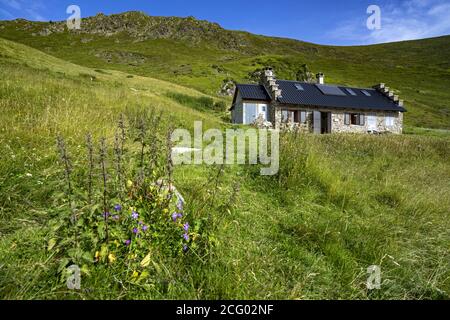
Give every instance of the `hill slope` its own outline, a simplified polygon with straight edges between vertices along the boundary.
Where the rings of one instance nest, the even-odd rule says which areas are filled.
[[[23,43],[65,60],[90,67],[120,70],[124,72],[166,80],[188,86],[216,96],[222,84],[228,80],[247,82],[254,71],[268,65],[275,67],[279,78],[293,79],[300,66],[305,63],[315,72],[321,71],[325,73],[327,82],[367,87],[383,81],[395,89],[404,100],[408,111],[405,121],[407,126],[415,126],[450,129],[450,54],[450,36],[438,38],[370,46],[346,47],[321,46],[294,40],[259,36],[243,32],[225,30],[216,24],[191,18],[161,17],[150,17],[138,11],[108,16],[100,15],[84,19],[80,31],[68,32],[62,22],[45,23],[20,20],[0,22],[0,37]]]
[[[115,264],[106,267],[93,263],[95,250],[89,253],[82,271],[82,291],[67,290],[61,267],[66,265],[65,256],[50,249],[52,215],[61,205],[56,195],[62,190],[63,173],[58,163],[54,140],[58,132],[65,136],[75,172],[86,166],[84,134],[92,131],[95,141],[104,134],[112,143],[119,112],[136,118],[151,105],[163,111],[162,126],[165,130],[170,123],[191,129],[193,120],[203,120],[206,127],[225,128],[217,113],[188,107],[193,102],[205,97],[201,93],[166,82],[109,70],[92,69],[66,62],[23,45],[0,39],[0,232],[0,297],[6,299],[448,299],[450,295],[449,267],[450,211],[449,183],[450,179],[450,141],[448,137],[327,135],[283,136],[281,142],[280,173],[272,177],[261,177],[257,166],[227,166],[220,176],[212,166],[177,166],[173,178],[188,203],[186,213],[195,228],[212,216],[215,222],[209,233],[210,251],[200,257],[189,253],[180,261],[161,254],[153,247],[148,279],[136,283],[129,268],[121,268],[119,255]],[[380,290],[366,290],[367,266],[381,265],[382,285]],[[77,187],[82,185],[83,175],[74,176]],[[171,98],[183,96],[186,106]],[[225,211],[223,204],[233,204]]]

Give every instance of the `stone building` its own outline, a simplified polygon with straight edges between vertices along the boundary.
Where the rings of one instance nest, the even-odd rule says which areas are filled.
[[[315,133],[353,132],[362,133],[392,133],[401,134],[403,127],[403,101],[391,91],[383,83],[371,88],[357,88],[324,84],[324,74],[317,74],[317,83],[310,83],[277,79],[272,69],[268,68],[262,73],[260,84],[237,84],[231,110],[232,122],[236,124],[250,124],[284,130],[296,130]]]

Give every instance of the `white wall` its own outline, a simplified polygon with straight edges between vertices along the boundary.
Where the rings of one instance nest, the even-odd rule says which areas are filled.
[[[266,121],[267,120],[268,114],[268,106],[266,103],[262,103],[253,101],[244,101],[243,104],[243,123],[246,124],[251,124],[258,118],[261,113]]]
[[[268,119],[269,110],[268,109],[269,107],[267,103],[263,103],[255,101],[243,101],[239,92],[236,99],[235,106],[232,112],[232,123],[239,124],[251,124],[253,121],[246,121],[246,115],[249,116],[248,112],[250,111],[251,106],[256,106],[256,118],[259,114],[263,113],[266,120]],[[262,110],[265,108],[265,111]]]

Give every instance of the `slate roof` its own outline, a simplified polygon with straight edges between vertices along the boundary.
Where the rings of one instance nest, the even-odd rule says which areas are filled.
[[[280,80],[276,80],[281,90],[281,97],[278,98],[279,103],[284,104],[336,108],[346,108],[364,110],[397,111],[403,112],[407,110],[399,106],[393,101],[374,89],[370,89],[339,86],[332,86],[340,89],[345,95],[330,95],[324,94],[317,84],[294,81]],[[239,91],[244,100],[251,100],[270,101],[270,97],[263,85],[242,84],[238,84],[236,92]],[[356,95],[351,94],[346,89],[351,89]],[[371,96],[364,95],[363,90],[369,93]],[[303,90],[297,89],[299,83]]]
[[[270,101],[271,99],[267,91],[263,85],[245,84],[237,84],[236,86],[240,93],[242,98],[245,100],[259,100]]]

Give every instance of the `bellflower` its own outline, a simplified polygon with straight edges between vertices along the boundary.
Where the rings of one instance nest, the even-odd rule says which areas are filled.
[[[114,207],[114,210],[117,211],[121,211],[122,210],[122,206],[120,204],[116,204]]]
[[[125,241],[125,245],[128,246],[131,244],[131,239],[130,241],[129,239]]]
[[[131,217],[136,220],[138,219],[139,215],[137,212],[133,211]]]
[[[189,223],[185,223],[183,226],[184,231],[188,232],[189,228]]]
[[[184,232],[183,237],[186,241],[189,241],[189,235],[186,233],[185,234]]]
[[[180,200],[179,199],[176,206],[179,211],[182,211],[183,209],[183,202]]]

